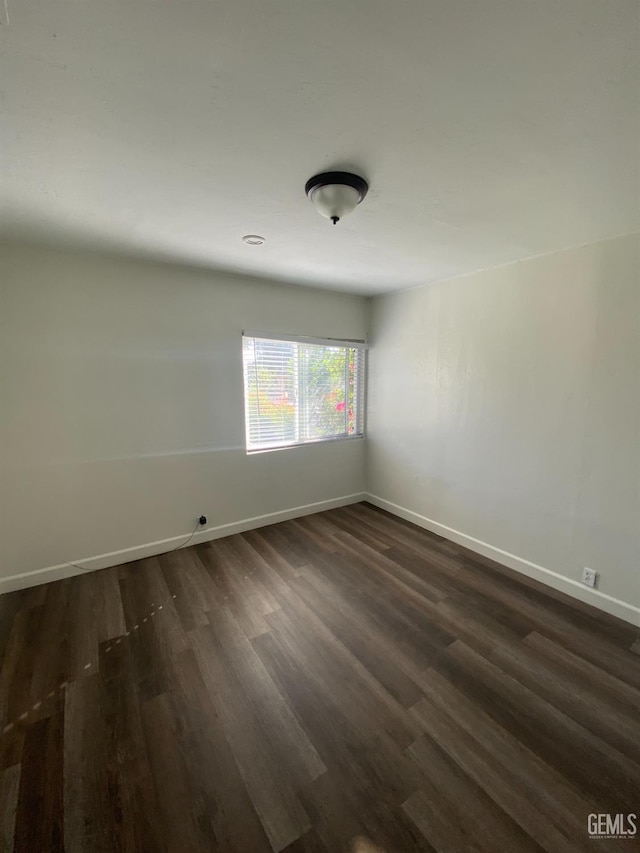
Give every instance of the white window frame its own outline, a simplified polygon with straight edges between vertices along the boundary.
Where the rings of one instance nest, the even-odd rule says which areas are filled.
[[[366,432],[366,423],[368,348],[367,342],[361,340],[326,338],[248,330],[243,330],[241,342],[243,365],[243,401],[245,433],[245,448],[248,455],[276,451],[313,444],[341,441],[350,441],[364,439]],[[358,401],[359,383],[363,384],[359,418],[356,420],[361,426],[361,431],[351,435],[347,433],[348,423],[348,406],[345,407],[345,433],[336,435],[303,440],[299,440],[299,425],[296,429],[296,441],[276,443],[269,445],[250,445],[244,357],[244,338],[252,338],[282,342],[287,342],[328,347],[341,347],[359,350],[362,361],[361,370],[356,371],[354,393],[354,399]],[[345,384],[349,381],[345,376]]]

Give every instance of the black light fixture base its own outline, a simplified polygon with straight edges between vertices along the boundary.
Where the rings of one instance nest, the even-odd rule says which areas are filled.
[[[338,171],[319,173],[308,180],[305,186],[305,193],[310,199],[313,192],[317,189],[326,186],[339,184],[351,187],[357,191],[359,195],[358,204],[364,199],[368,191],[368,183],[361,177],[351,173]]]

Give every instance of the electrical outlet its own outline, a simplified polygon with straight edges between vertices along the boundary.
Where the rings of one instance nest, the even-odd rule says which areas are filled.
[[[585,567],[582,574],[582,583],[592,588],[596,588],[598,576],[597,572],[589,568]]]

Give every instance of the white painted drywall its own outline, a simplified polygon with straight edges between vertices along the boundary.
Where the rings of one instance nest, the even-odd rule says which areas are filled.
[[[3,247],[0,254],[1,547],[0,579],[188,533],[201,513],[207,514],[210,527],[362,492],[364,484],[364,441],[346,440],[249,456],[244,451],[241,329],[246,328],[321,336],[364,338],[368,321],[366,300],[357,297],[160,264],[150,264],[100,255],[52,251],[15,245]]]
[[[585,565],[600,572],[600,593],[640,608],[640,241],[635,235],[558,253],[418,289],[375,298],[372,309],[367,456],[369,493],[577,582]]]

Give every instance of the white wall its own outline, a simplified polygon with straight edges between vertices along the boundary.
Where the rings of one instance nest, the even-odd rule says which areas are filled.
[[[636,235],[569,250],[374,300],[372,312],[367,458],[368,490],[387,507],[579,597],[640,624],[640,243]],[[601,572],[599,593],[592,593],[578,583],[584,565]]]
[[[163,540],[189,533],[200,513],[207,514],[210,528],[363,492],[364,485],[364,441],[350,440],[247,456],[244,449],[241,332],[243,328],[336,337],[364,338],[367,326],[367,301],[358,297],[160,264],[14,245],[0,249],[0,386],[1,424],[0,590],[26,585],[30,579],[3,580],[13,576]],[[143,554],[142,550],[87,563],[95,568]],[[64,567],[36,577],[42,582],[72,572]]]
[[[177,545],[203,511],[211,528],[360,494],[366,489],[383,505],[634,622],[640,618],[640,259],[639,238],[632,235],[373,300],[371,335],[368,440],[336,442],[249,456],[244,453],[240,331],[243,327],[324,336],[365,337],[368,303],[357,297],[103,255],[13,245],[0,248],[0,591],[69,574],[68,560],[98,567]],[[602,573],[596,595],[577,583],[585,564]],[[178,537],[147,551],[142,545]],[[124,549],[125,554],[88,559]]]

